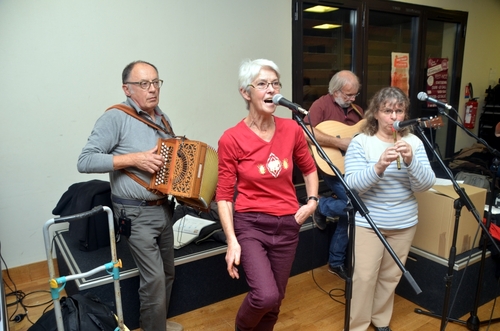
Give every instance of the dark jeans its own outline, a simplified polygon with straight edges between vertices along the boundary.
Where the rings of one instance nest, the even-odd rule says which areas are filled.
[[[336,176],[322,175],[323,179],[329,188],[338,198],[329,197],[321,198],[319,202],[319,211],[324,215],[328,217],[333,217],[340,216],[334,233],[331,239],[329,251],[329,264],[333,267],[343,265],[345,261],[347,247],[349,238],[348,237],[348,220],[347,213],[345,210],[347,203],[347,196],[345,192],[345,189],[341,181]]]

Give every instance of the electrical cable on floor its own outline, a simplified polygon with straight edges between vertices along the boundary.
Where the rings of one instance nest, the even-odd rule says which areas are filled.
[[[340,288],[334,288],[327,292],[327,291],[320,286],[315,278],[314,273],[314,268],[313,270],[312,268],[311,273],[313,280],[319,289],[326,294],[334,301],[340,304],[345,305],[345,302],[338,300],[337,298],[345,297],[345,290]],[[334,292],[338,291],[339,293],[337,294]]]
[[[39,290],[30,292],[26,294],[22,291],[17,289],[16,283],[12,279],[9,272],[9,269],[2,255],[0,253],[0,258],[4,265],[6,274],[11,284],[13,285],[14,289],[4,280],[3,282],[5,286],[12,292],[4,294],[6,298],[14,296],[15,300],[7,304],[6,303],[6,307],[10,307],[15,305],[15,309],[9,318],[10,322],[20,323],[25,317],[33,326],[34,322],[30,320],[28,313],[28,308],[32,308],[47,305],[43,312],[44,314],[48,308],[52,306],[53,302],[51,299],[45,302],[39,304],[33,305],[29,305],[24,303],[27,297],[33,294],[40,293],[46,293],[50,296],[50,290]],[[18,313],[19,307],[23,307],[24,313]]]
[[[344,297],[345,299],[345,290],[340,288],[334,288],[329,291],[327,291],[321,287],[321,286],[317,281],[314,275],[314,264],[313,266],[314,259],[311,259],[311,275],[314,282],[319,289],[326,294],[334,301],[343,305],[345,305],[345,301],[344,303],[336,298]],[[316,246],[316,236],[313,232],[313,252],[314,254],[314,249]],[[311,222],[313,226],[313,231],[316,227],[311,216]],[[335,292],[339,292],[338,294]]]

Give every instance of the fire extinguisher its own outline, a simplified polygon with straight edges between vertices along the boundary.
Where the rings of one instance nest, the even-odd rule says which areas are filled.
[[[477,98],[473,98],[473,90],[472,85],[470,82],[468,85],[468,91],[470,95],[469,101],[466,102],[465,106],[465,110],[464,127],[468,129],[474,129],[476,117],[478,106]]]

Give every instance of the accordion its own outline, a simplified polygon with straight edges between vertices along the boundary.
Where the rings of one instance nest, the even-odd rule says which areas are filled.
[[[217,183],[218,167],[218,156],[216,151],[205,143],[198,141],[190,140],[183,138],[160,139],[158,141],[158,149],[157,153],[162,155],[166,161],[159,171],[152,176],[149,187],[162,193],[172,195],[179,201],[198,209],[207,210],[210,208],[210,204],[214,197]]]

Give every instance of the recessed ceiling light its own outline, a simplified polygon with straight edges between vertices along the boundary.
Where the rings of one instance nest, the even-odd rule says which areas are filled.
[[[332,29],[339,28],[342,26],[338,24],[326,24],[326,23],[324,24],[313,26],[314,29]]]
[[[304,10],[305,12],[324,13],[331,12],[339,9],[340,8],[326,6],[318,5],[306,9]]]

